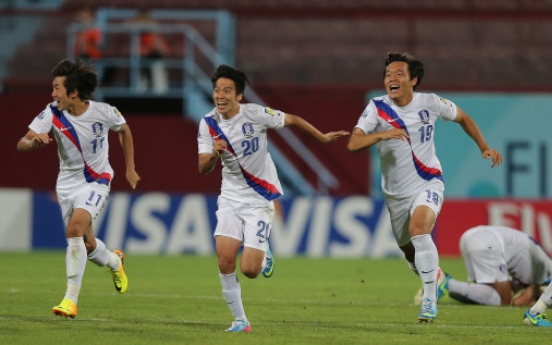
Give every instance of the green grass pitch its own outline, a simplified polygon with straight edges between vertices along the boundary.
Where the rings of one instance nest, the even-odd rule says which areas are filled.
[[[418,278],[411,273],[402,259],[348,259],[276,258],[275,274],[270,280],[260,276],[252,281],[239,274],[246,313],[252,325],[251,333],[232,333],[224,332],[233,319],[221,295],[216,257],[186,256],[161,256],[127,255],[126,270],[129,280],[129,291],[123,295],[117,294],[106,270],[88,262],[79,300],[78,316],[75,320],[55,317],[50,309],[61,301],[65,288],[64,252],[0,253],[0,344],[116,344],[123,345],[146,344],[429,344],[521,344],[549,342],[552,330],[525,326],[522,321],[525,308],[463,305],[447,299],[440,302],[437,320],[431,324],[419,324],[416,319],[420,308],[412,302],[420,283]],[[441,259],[441,268],[463,280],[466,272],[460,259]]]

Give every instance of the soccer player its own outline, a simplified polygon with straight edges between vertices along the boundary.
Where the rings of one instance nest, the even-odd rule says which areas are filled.
[[[460,248],[467,272],[468,282],[458,281],[443,271],[444,278],[437,289],[439,298],[447,294],[452,298],[464,303],[498,306],[529,306],[535,304],[541,293],[541,286],[548,284],[548,279],[552,273],[552,262],[541,246],[537,244],[533,238],[518,230],[508,227],[487,225],[474,227],[463,233],[460,239]]]
[[[131,187],[135,188],[140,179],[135,170],[133,141],[130,129],[120,112],[111,105],[90,100],[97,85],[97,76],[92,66],[87,65],[82,61],[72,62],[64,59],[52,69],[53,83],[52,102],[33,120],[26,135],[18,141],[17,147],[18,151],[29,151],[50,144],[53,140],[49,135],[50,131],[57,142],[60,165],[56,188],[57,195],[66,229],[67,246],[66,259],[67,289],[64,297],[60,304],[52,308],[54,315],[75,318],[77,314],[77,304],[87,259],[102,267],[108,266],[116,289],[121,295],[127,291],[128,281],[123,268],[124,256],[121,250],[109,251],[101,240],[95,237],[92,222],[104,206],[108,198],[114,173],[108,161],[108,133],[110,129],[119,133],[120,143],[124,152],[126,163],[126,178]]]
[[[251,103],[241,103],[248,80],[244,72],[226,65],[220,65],[212,75],[214,109],[200,121],[198,135],[198,167],[201,174],[211,173],[220,157],[222,164],[222,183],[220,195],[218,199],[217,224],[214,234],[223,296],[235,319],[227,330],[233,332],[249,332],[251,328],[243,307],[240,284],[236,272],[236,262],[239,251],[243,244],[243,250],[240,262],[240,270],[247,278],[256,278],[261,272],[266,278],[271,277],[274,271],[274,261],[268,243],[274,212],[274,200],[283,194],[275,166],[267,149],[267,130],[291,126],[296,126],[322,143],[330,143],[350,133],[345,131],[331,132],[324,134],[301,117]]]
[[[440,163],[436,155],[434,143],[435,125],[438,118],[448,121],[453,121],[461,125],[463,129],[476,143],[485,159],[492,159],[492,167],[497,166],[502,162],[501,154],[488,146],[481,132],[472,118],[452,102],[432,93],[420,93],[415,91],[420,84],[424,74],[424,65],[410,53],[389,53],[386,60],[383,77],[387,95],[371,99],[361,116],[349,139],[347,146],[348,152],[358,152],[377,144],[381,163],[382,185],[385,200],[391,219],[391,225],[397,242],[404,254],[410,268],[419,275],[423,285],[423,298],[418,318],[419,322],[433,322],[437,313],[437,277],[439,266],[439,259],[437,249],[431,237],[431,233],[443,202],[444,186]]]

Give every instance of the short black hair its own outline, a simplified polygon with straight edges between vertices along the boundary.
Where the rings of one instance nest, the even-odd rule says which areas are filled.
[[[417,82],[414,86],[414,90],[420,85],[425,72],[423,63],[421,61],[417,60],[415,56],[408,52],[404,53],[392,52],[394,53],[389,53],[385,62],[385,67],[383,73],[383,77],[385,78],[387,67],[390,63],[398,61],[403,62],[407,62],[410,76],[410,80],[417,78]]]
[[[77,89],[79,98],[84,101],[91,99],[94,91],[98,84],[98,79],[93,66],[91,65],[87,65],[84,60],[77,60],[76,63],[66,59],[59,62],[51,71],[53,77],[65,77],[64,86],[69,94]]]
[[[242,71],[228,65],[223,64],[218,66],[211,78],[213,89],[218,79],[222,78],[226,78],[231,80],[235,83],[236,91],[236,95],[244,94],[246,85],[249,81],[245,73]]]

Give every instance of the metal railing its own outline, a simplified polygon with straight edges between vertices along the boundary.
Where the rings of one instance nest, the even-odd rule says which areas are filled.
[[[99,9],[97,13],[97,24],[109,44],[109,35],[116,34],[129,35],[129,56],[107,57],[95,62],[100,75],[105,68],[121,68],[129,70],[129,83],[123,86],[100,86],[94,96],[100,101],[107,95],[111,97],[159,97],[181,98],[184,114],[198,122],[214,107],[209,100],[213,90],[209,74],[220,64],[234,65],[234,21],[226,11],[151,11],[151,16],[160,22],[164,19],[212,19],[218,20],[217,31],[214,47],[193,26],[186,24],[158,24],[154,26],[155,30],[163,35],[176,34],[182,37],[182,58],[163,58],[164,68],[181,70],[183,82],[179,85],[171,85],[164,93],[146,92],[139,87],[140,69],[150,67],[154,60],[140,57],[140,35],[144,29],[139,26],[126,23],[111,23],[115,20],[133,19],[137,14],[137,10]],[[295,135],[288,127],[276,131],[318,177],[317,186],[313,186],[305,178],[273,143],[269,145],[271,154],[276,164],[283,183],[295,193],[305,195],[328,194],[329,190],[339,186],[339,182],[335,177]],[[73,57],[76,34],[86,26],[76,23],[68,28],[67,50],[69,57]],[[244,95],[248,101],[266,106],[265,102],[248,86]],[[199,58],[208,62],[211,69],[207,74],[198,63]]]

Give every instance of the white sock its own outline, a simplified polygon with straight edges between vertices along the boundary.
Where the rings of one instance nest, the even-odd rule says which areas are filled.
[[[79,294],[86,265],[87,257],[86,252],[86,248],[83,237],[75,237],[73,238],[68,238],[67,241],[68,245],[66,251],[66,264],[67,286],[65,297],[77,304]]]
[[[241,287],[238,280],[235,272],[228,274],[223,274],[219,273],[222,289],[222,294],[232,314],[236,320],[240,320],[247,321],[244,310],[241,295]]]
[[[437,249],[430,235],[428,234],[413,236],[411,239],[415,249],[415,265],[423,285],[423,298],[428,298],[434,302],[437,302],[437,277],[439,265],[439,259]]]
[[[546,304],[540,299],[531,307],[531,308],[530,312],[533,314],[537,313],[541,314],[545,313],[549,306]]]
[[[71,284],[73,283],[67,283],[67,289],[64,298],[67,298],[71,300],[75,305],[78,304],[78,296],[80,291],[81,285]]]
[[[97,238],[96,239],[96,243],[97,245],[94,251],[88,255],[88,259],[97,265],[101,267],[108,266],[111,270],[116,271],[118,270],[120,265],[120,261],[117,255],[112,252],[108,250],[104,242]]]
[[[546,310],[551,306],[545,302],[549,302],[548,303],[552,302],[552,284],[549,284],[546,288],[541,295],[539,299],[531,309],[531,313],[544,313],[547,311]]]
[[[456,294],[461,296],[461,298],[482,305],[501,306],[501,300],[500,296],[496,290],[490,286],[485,284],[461,282],[451,278],[448,283],[448,289],[451,296]]]

